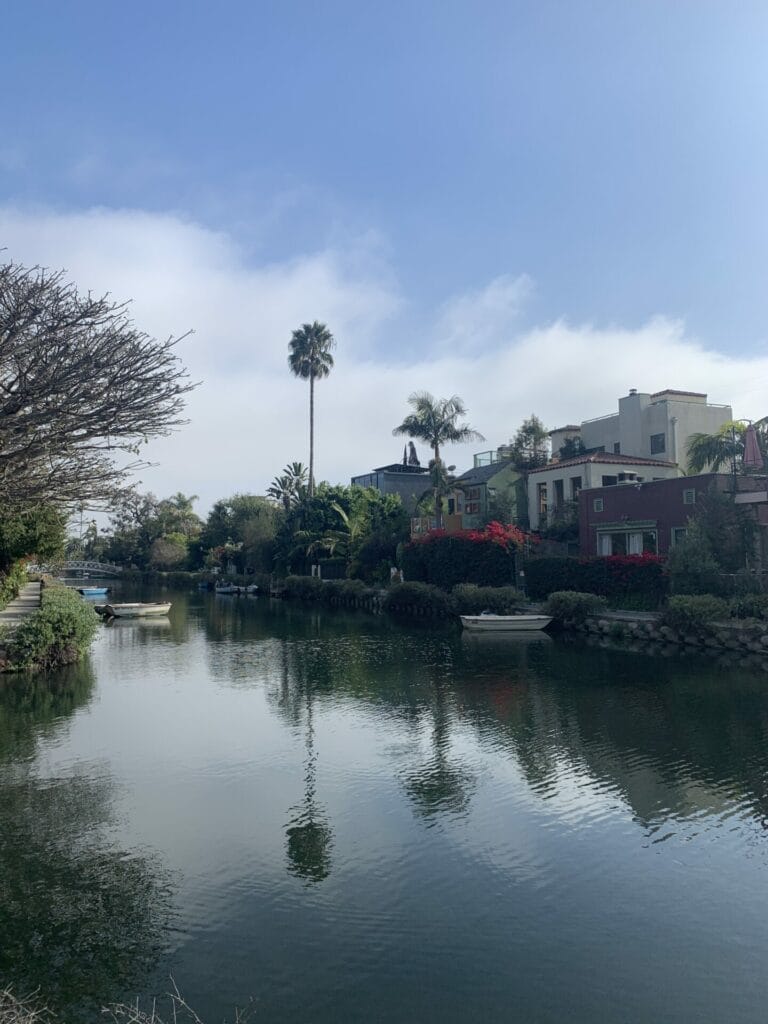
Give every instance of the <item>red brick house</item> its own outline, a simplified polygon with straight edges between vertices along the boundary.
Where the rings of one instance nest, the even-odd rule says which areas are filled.
[[[689,519],[695,516],[695,507],[700,495],[712,488],[726,492],[733,492],[734,478],[729,474],[711,473],[694,476],[600,487],[580,491],[579,498],[580,551],[582,555],[640,554],[646,551],[665,555],[684,534]],[[768,494],[765,477],[741,477],[737,478],[737,503],[754,505],[757,521],[762,526],[768,525]]]

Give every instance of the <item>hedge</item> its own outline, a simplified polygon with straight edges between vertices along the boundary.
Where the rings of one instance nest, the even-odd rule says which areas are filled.
[[[412,542],[404,546],[402,551],[401,564],[406,580],[427,583],[448,590],[461,583],[473,583],[480,586],[508,586],[515,581],[515,559],[513,551],[491,539],[478,539],[465,535],[450,535],[435,531],[424,539]]]
[[[524,596],[514,587],[480,587],[474,584],[461,584],[453,588],[451,596],[452,605],[457,614],[471,615],[480,613],[486,610],[496,614],[511,614],[518,610],[524,602]]]
[[[418,582],[408,582],[391,586],[382,600],[382,610],[392,613],[402,613],[414,615],[424,615],[436,617],[447,617],[453,615],[453,606],[449,597],[441,588]]]
[[[85,602],[76,592],[60,585],[49,585],[42,588],[40,609],[20,624],[8,643],[7,654],[9,667],[15,670],[34,667],[48,669],[77,661],[88,649],[94,637],[98,623],[93,607]]]
[[[545,612],[562,622],[577,623],[583,623],[587,617],[598,612],[606,606],[606,598],[590,593],[585,593],[573,591],[560,591],[550,594],[545,605]]]
[[[525,564],[526,587],[529,597],[534,600],[545,600],[551,593],[563,591],[591,593],[613,599],[619,599],[626,596],[646,598],[650,604],[659,605],[668,593],[668,579],[664,571],[663,561],[658,555],[640,555],[587,558],[554,557],[530,559]]]
[[[713,621],[722,621],[729,618],[729,607],[727,602],[720,598],[712,595],[678,595],[670,597],[667,607],[663,611],[659,619],[660,624],[681,632],[697,632]]]

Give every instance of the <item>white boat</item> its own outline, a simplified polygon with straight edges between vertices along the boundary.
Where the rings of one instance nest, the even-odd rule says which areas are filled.
[[[172,603],[162,603],[158,602],[150,603],[140,603],[124,603],[108,604],[96,607],[97,612],[107,618],[123,618],[168,615]]]
[[[241,589],[238,585],[226,583],[220,584],[217,583],[215,587],[215,594],[240,594]]]
[[[77,589],[80,594],[85,597],[89,597],[106,596],[109,592],[110,587],[81,587]]]
[[[542,630],[552,622],[552,616],[533,614],[501,615],[489,613],[483,613],[474,616],[468,615],[460,616],[463,628],[472,631],[501,632]]]

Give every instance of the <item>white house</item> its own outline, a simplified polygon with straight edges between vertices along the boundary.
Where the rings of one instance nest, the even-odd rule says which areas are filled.
[[[678,466],[675,462],[618,453],[597,451],[559,462],[553,461],[542,467],[530,471],[528,475],[528,505],[530,528],[536,530],[545,527],[557,509],[562,513],[569,502],[575,502],[580,491],[587,488],[613,486],[632,486],[648,481],[674,478],[679,475]]]
[[[687,467],[687,444],[691,435],[698,433],[712,434],[733,418],[731,406],[708,404],[706,394],[669,389],[651,394],[638,392],[632,388],[628,395],[619,399],[619,412],[582,422],[580,426],[580,434],[583,445],[588,451],[601,450],[611,453],[662,459]],[[573,428],[564,428],[574,437]]]

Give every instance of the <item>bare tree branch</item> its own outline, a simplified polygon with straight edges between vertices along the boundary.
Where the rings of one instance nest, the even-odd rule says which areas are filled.
[[[109,502],[124,486],[129,475],[148,463],[114,459],[122,454],[137,455],[141,444],[153,437],[164,435],[186,422],[181,418],[186,395],[195,387],[173,349],[184,336],[159,341],[136,329],[125,306],[106,297],[81,296],[63,275],[37,267],[28,269],[12,262],[0,265],[0,504],[25,507],[49,500],[60,505]]]

